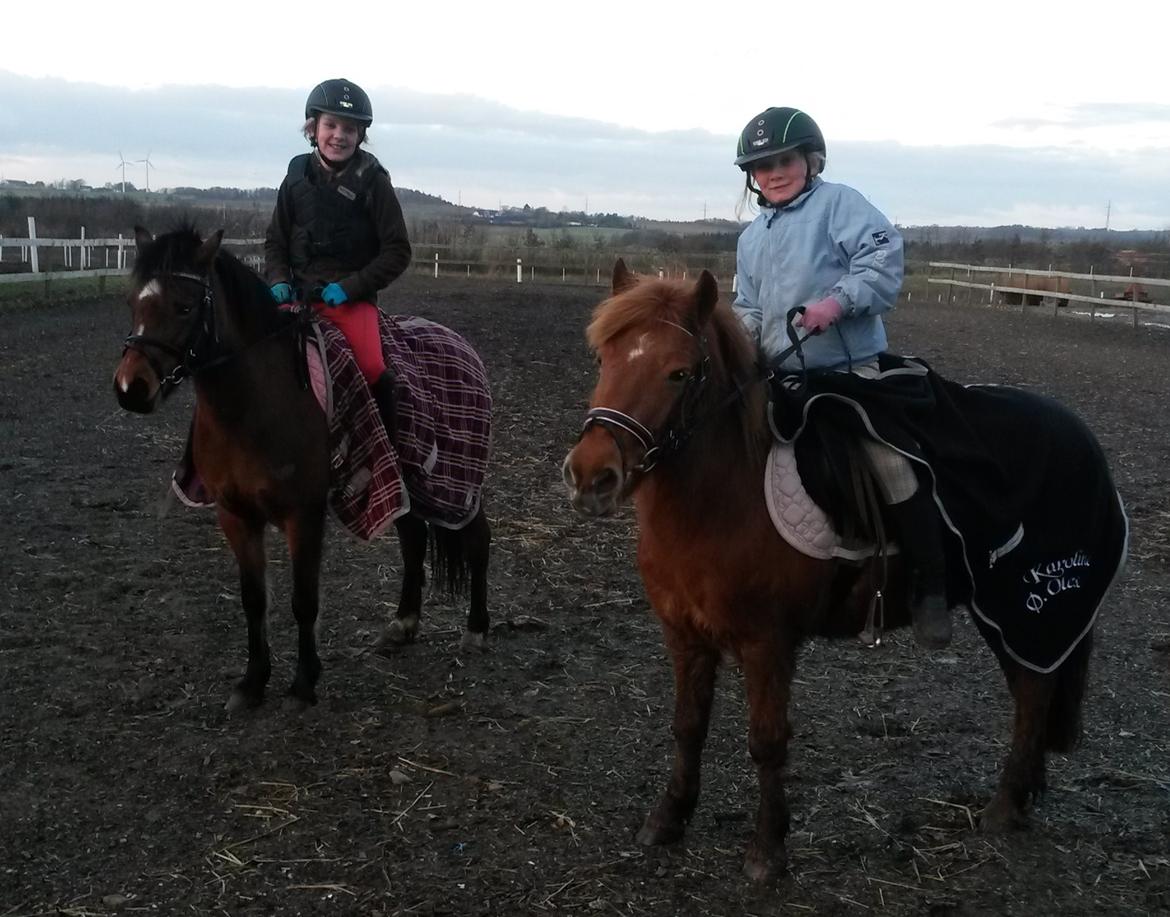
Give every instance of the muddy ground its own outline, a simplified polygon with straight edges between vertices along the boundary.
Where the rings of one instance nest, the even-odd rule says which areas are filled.
[[[496,400],[495,456],[486,500],[494,531],[490,652],[466,656],[457,649],[464,609],[432,595],[419,642],[389,659],[370,649],[395,600],[400,563],[393,540],[359,545],[334,527],[323,573],[321,704],[302,715],[281,704],[296,648],[281,542],[272,538],[274,689],[261,710],[229,717],[222,707],[246,657],[234,564],[209,512],[162,506],[168,477],[180,449],[193,396],[186,389],[150,418],[120,412],[109,385],[129,316],[120,301],[4,308],[0,348],[0,676],[0,916],[21,914],[863,914],[1137,914],[1170,912],[1170,471],[1170,333],[1029,310],[906,303],[890,319],[892,340],[958,380],[1011,382],[1056,395],[1083,413],[1102,440],[1133,519],[1129,572],[1101,619],[1082,749],[1051,760],[1050,789],[1027,832],[1006,838],[982,836],[974,825],[993,788],[1008,734],[1008,697],[994,660],[968,620],[961,623],[953,653],[930,659],[899,633],[877,652],[848,641],[809,644],[800,660],[792,720],[790,872],[773,886],[752,887],[739,872],[757,797],[738,673],[722,673],[699,809],[682,846],[644,850],[633,835],[669,773],[672,680],[658,631],[633,568],[631,515],[596,523],[571,513],[558,476],[593,378],[581,332],[600,289],[405,277],[383,301],[394,311],[423,314],[462,331],[484,354]]]

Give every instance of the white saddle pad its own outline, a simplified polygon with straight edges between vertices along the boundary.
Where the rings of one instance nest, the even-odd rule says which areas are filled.
[[[826,560],[836,558],[859,560],[872,555],[876,548],[873,544],[856,543],[844,544],[827,515],[811,498],[801,482],[792,445],[774,441],[766,463],[764,487],[766,504],[777,531],[792,547],[809,556]]]

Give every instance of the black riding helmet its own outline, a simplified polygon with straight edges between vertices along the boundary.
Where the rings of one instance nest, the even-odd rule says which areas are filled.
[[[309,119],[318,114],[331,114],[347,118],[367,127],[373,122],[372,108],[368,95],[355,83],[343,78],[325,80],[313,88],[308,97],[305,108],[305,118]]]
[[[770,107],[750,120],[740,134],[735,162],[744,172],[750,171],[750,163],[790,150],[800,148],[806,153],[813,152],[826,153],[826,145],[822,132],[814,120],[801,110],[789,107]]]

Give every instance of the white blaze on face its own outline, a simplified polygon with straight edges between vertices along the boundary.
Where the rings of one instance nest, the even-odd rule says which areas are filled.
[[[648,352],[650,336],[647,332],[643,332],[638,338],[635,346],[631,349],[627,355],[627,362],[632,362],[642,357]]]
[[[143,300],[151,296],[158,296],[161,292],[161,287],[157,279],[152,279],[142,288],[138,296],[139,300]]]

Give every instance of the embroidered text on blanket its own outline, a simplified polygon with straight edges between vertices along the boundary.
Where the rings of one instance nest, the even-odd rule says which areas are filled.
[[[1081,588],[1080,578],[1072,573],[1080,568],[1087,568],[1091,566],[1091,559],[1085,552],[1077,551],[1071,556],[1046,563],[1033,566],[1023,577],[1025,583],[1041,587],[1039,591],[1029,592],[1025,601],[1028,610],[1037,613],[1042,611],[1048,600],[1067,591]]]

